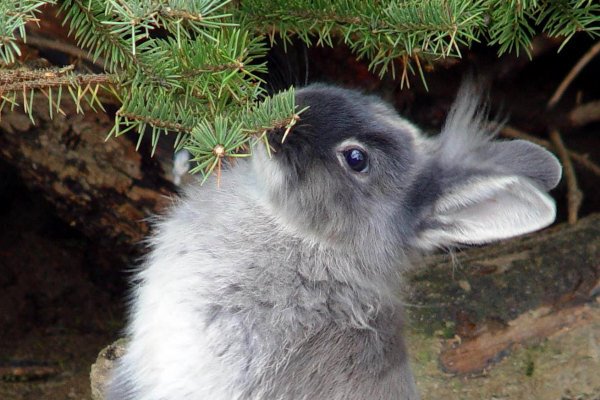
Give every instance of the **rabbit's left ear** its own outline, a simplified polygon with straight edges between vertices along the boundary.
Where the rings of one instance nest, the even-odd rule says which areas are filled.
[[[421,247],[446,246],[456,244],[480,244],[528,233],[550,225],[554,221],[556,212],[554,200],[527,178],[515,175],[511,176],[473,176],[464,184],[456,186],[440,196],[433,206],[425,224],[425,229],[420,232],[419,239]]]
[[[554,201],[546,192],[557,185],[561,176],[561,166],[554,155],[537,145],[522,140],[508,141],[497,141],[485,122],[485,109],[480,102],[480,96],[467,81],[460,90],[440,136],[436,141],[437,149],[431,156],[432,163],[424,167],[412,197],[414,208],[422,208],[421,218],[417,225],[417,246],[427,248],[457,244],[479,244],[528,233],[547,226],[554,221],[556,212]]]

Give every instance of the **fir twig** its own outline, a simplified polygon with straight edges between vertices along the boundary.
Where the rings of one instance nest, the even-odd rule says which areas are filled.
[[[78,59],[82,59],[96,65],[101,69],[106,70],[106,64],[103,58],[99,57],[95,59],[90,55],[88,51],[85,51],[71,44],[60,41],[44,38],[38,35],[29,33],[27,37],[27,45],[40,49],[50,49],[58,51]]]
[[[162,128],[168,131],[172,131],[182,133],[190,133],[194,127],[191,126],[159,119],[135,114],[119,110],[117,112],[118,116],[123,117],[129,120],[134,121],[139,121],[160,128]]]
[[[290,89],[272,97],[267,98],[262,102],[240,112],[238,116],[232,118],[221,115],[217,116],[214,121],[204,120],[194,128],[188,140],[183,147],[189,151],[193,156],[192,162],[196,164],[190,172],[194,173],[199,172],[203,174],[204,182],[214,170],[219,171],[223,158],[231,158],[246,157],[251,154],[251,145],[250,141],[253,137],[258,141],[267,136],[267,132],[278,129],[284,129],[284,136],[289,134],[305,109],[297,110],[294,100],[294,91]],[[268,141],[264,144],[268,146]]]
[[[98,85],[112,83],[115,81],[115,76],[107,74],[84,74],[69,76],[64,76],[51,71],[45,72],[39,70],[34,72],[30,72],[32,76],[36,76],[32,79],[22,80],[10,83],[2,82],[6,79],[0,71],[0,97],[5,93],[25,90],[28,91],[43,88],[47,88],[63,86],[79,86]]]

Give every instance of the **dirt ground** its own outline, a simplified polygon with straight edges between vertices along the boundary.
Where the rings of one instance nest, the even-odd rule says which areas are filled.
[[[596,304],[592,306],[593,312],[585,325],[572,329],[568,328],[539,343],[534,343],[514,351],[501,361],[479,376],[459,377],[448,375],[440,370],[437,357],[440,351],[440,340],[412,335],[411,340],[413,360],[416,377],[423,399],[444,399],[467,400],[496,399],[527,400],[600,400],[600,298]]]
[[[41,198],[41,194],[28,192],[17,181],[14,172],[4,165],[0,165],[0,274],[0,400],[35,400],[90,399],[89,369],[99,350],[118,335],[123,323],[122,300],[121,295],[123,287],[117,279],[107,280],[105,273],[111,261],[102,258],[89,240],[52,215],[52,208]],[[7,372],[15,365],[47,369],[50,376],[43,379],[24,381]]]

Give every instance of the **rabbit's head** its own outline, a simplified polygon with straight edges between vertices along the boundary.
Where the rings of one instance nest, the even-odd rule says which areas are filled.
[[[269,158],[263,150],[255,158],[255,167],[274,210],[287,226],[311,240],[339,246],[347,246],[349,250],[387,252],[408,247],[427,248],[457,244],[478,244],[530,232],[550,224],[555,218],[555,203],[545,192],[558,184],[562,169],[553,155],[537,145],[523,141],[496,141],[485,123],[478,96],[470,84],[462,87],[440,136],[428,139],[414,126],[399,116],[379,99],[355,91],[322,85],[312,85],[297,91],[297,105],[310,107],[301,115],[301,119],[281,144],[283,132],[274,132],[269,139],[274,153]]]

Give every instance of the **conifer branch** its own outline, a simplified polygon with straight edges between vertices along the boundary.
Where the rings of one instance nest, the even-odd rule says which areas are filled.
[[[34,123],[32,112],[33,108],[33,96],[36,91],[48,99],[48,111],[51,118],[56,113],[64,114],[60,107],[62,99],[63,88],[66,88],[75,103],[78,112],[83,112],[80,101],[85,100],[93,109],[97,108],[104,109],[98,97],[99,87],[113,84],[116,80],[115,75],[105,74],[81,74],[73,72],[74,66],[68,66],[63,68],[32,70],[28,69],[0,70],[0,111],[8,104],[12,110],[20,104]]]
[[[357,57],[369,60],[369,68],[383,75],[401,69],[401,84],[410,84],[409,74],[419,74],[425,82],[422,63],[445,57],[460,57],[462,49],[480,40],[494,45],[500,54],[510,51],[528,51],[534,34],[544,33],[569,39],[577,32],[600,36],[600,4],[593,0],[419,0],[248,0],[232,3],[224,0],[63,0],[61,8],[62,16],[82,51],[89,52],[91,60],[102,58],[106,74],[82,74],[70,69],[35,70],[9,69],[5,66],[17,62],[21,45],[26,42],[25,24],[36,21],[43,4],[54,4],[56,0],[0,0],[0,106],[14,107],[19,101],[30,115],[34,92],[47,96],[50,115],[60,111],[61,89],[67,88],[81,113],[80,101],[84,99],[96,106],[101,106],[97,94],[100,87],[108,87],[121,103],[110,136],[136,130],[140,139],[149,132],[154,149],[161,135],[171,132],[178,133],[177,149],[187,147],[196,166],[193,170],[205,174],[220,167],[222,159],[250,153],[250,138],[256,137],[268,144],[266,131],[283,129],[287,137],[303,111],[295,108],[293,90],[266,99],[261,78],[266,72],[265,56],[268,50],[265,37],[274,42],[277,35],[287,44],[295,36],[307,44],[333,46],[335,41],[345,43]]]
[[[0,72],[0,96],[8,92],[27,90],[34,90],[44,88],[49,88],[63,86],[78,86],[99,85],[113,83],[116,76],[107,74],[76,74],[69,76],[52,71],[45,71],[30,71],[14,75],[18,76],[12,81],[4,73]]]
[[[165,130],[170,131],[181,133],[190,133],[194,127],[190,126],[186,126],[182,124],[145,116],[118,110],[120,111],[117,112],[118,116],[123,117],[131,121],[136,121],[145,123]]]
[[[16,42],[19,38],[26,40],[25,24],[33,22],[39,22],[37,15],[41,12],[40,8],[46,4],[54,4],[56,0],[4,0],[0,2],[0,68],[2,64],[9,65],[16,63],[17,57],[21,55],[21,50]]]

